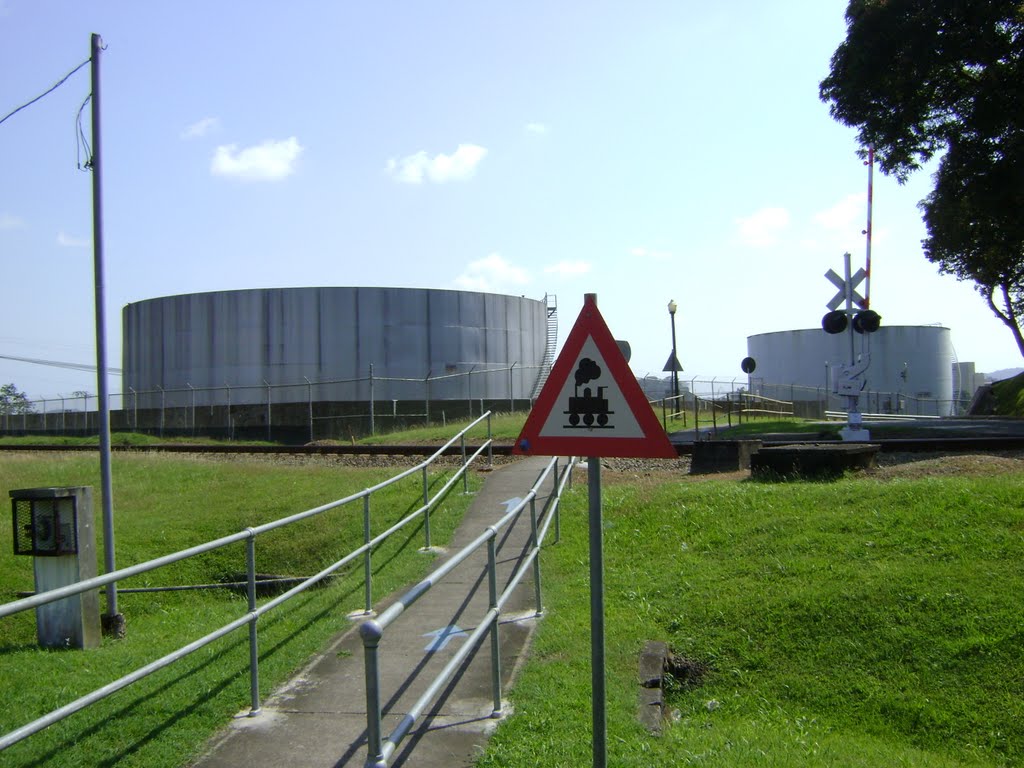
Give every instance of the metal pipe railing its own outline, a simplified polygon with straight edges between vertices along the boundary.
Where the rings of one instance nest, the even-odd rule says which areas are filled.
[[[242,541],[246,543],[248,613],[216,630],[82,697],[0,737],[0,751],[147,676],[181,659],[243,626],[249,627],[251,717],[260,713],[258,662],[258,618],[326,578],[359,556],[366,556],[366,574],[370,573],[370,554],[374,547],[421,515],[427,516],[431,507],[439,502],[489,445],[489,441],[464,460],[458,469],[432,499],[377,536],[371,537],[369,529],[369,499],[372,494],[426,468],[444,454],[448,447],[481,422],[486,421],[490,435],[490,411],[474,421],[423,462],[362,491],[323,505],[173,553],[71,585],[0,605],[0,618],[86,592]],[[261,605],[256,605],[256,586],[255,543],[257,536],[342,506],[364,498],[364,544],[337,561],[278,596]],[[372,605],[372,590],[367,577],[366,604]]]
[[[375,619],[366,620],[359,628],[364,647],[368,750],[366,768],[387,768],[389,760],[426,708],[447,685],[463,662],[475,649],[485,634],[491,632],[491,671],[494,706],[492,717],[501,715],[501,688],[500,645],[498,619],[504,604],[531,568],[536,578],[537,616],[542,610],[539,588],[538,554],[552,520],[557,522],[562,492],[570,479],[576,460],[570,459],[559,478],[557,458],[553,458],[546,466],[527,495],[480,535],[414,586]],[[487,574],[489,594],[489,607],[474,630],[408,711],[388,736],[383,736],[380,673],[379,644],[386,630],[401,615],[485,543],[488,550]],[[497,588],[495,540],[499,530],[513,521],[528,505],[531,509],[531,537],[527,544],[529,551],[499,595]],[[553,472],[554,489],[545,508],[545,523],[538,533],[536,526],[535,503],[539,490]]]

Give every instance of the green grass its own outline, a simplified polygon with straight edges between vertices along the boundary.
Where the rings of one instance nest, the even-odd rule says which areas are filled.
[[[603,495],[606,592],[609,766],[995,766],[1024,764],[1024,526],[1024,475],[983,478],[952,477],[880,482],[861,477],[826,483],[705,482],[626,485],[605,483]],[[500,725],[479,766],[587,766],[591,747],[586,489],[581,483],[569,498],[561,524],[562,542],[544,551],[545,609],[531,657],[511,695],[515,715]],[[660,738],[647,735],[636,722],[638,651],[648,639],[667,641],[675,652],[710,668],[702,686],[670,691],[668,707],[678,714]]]
[[[448,441],[455,434],[477,419],[474,418],[417,428],[405,429],[399,432],[385,432],[359,439],[357,443],[366,445],[435,442],[440,445]],[[513,441],[519,436],[528,414],[524,411],[516,413],[496,413],[491,416],[491,437],[497,441]],[[487,423],[485,419],[467,435],[467,443],[475,444],[487,439]]]
[[[383,480],[394,471],[345,469],[327,464],[282,466],[261,462],[211,462],[171,456],[117,455],[113,459],[115,526],[119,568],[131,565],[348,495]],[[19,743],[0,755],[1,765],[92,766],[180,766],[188,763],[210,735],[249,703],[247,631],[243,629],[204,648],[186,659]],[[128,622],[125,640],[105,639],[101,648],[87,651],[43,651],[36,646],[34,615],[28,611],[0,621],[0,731],[4,733],[123,675],[245,613],[245,598],[225,589],[199,592],[120,594],[119,607]],[[328,587],[310,590],[260,620],[261,689],[264,695],[295,672],[335,634],[351,626],[346,614],[363,606],[362,561]],[[362,502],[262,536],[257,543],[257,567],[260,572],[308,576],[362,543]],[[95,456],[75,454],[48,455],[0,454],[0,498],[7,498],[9,489],[43,486],[94,485],[97,530],[101,507]],[[423,528],[414,523],[381,546],[374,554],[375,600],[420,577],[430,567],[432,556],[418,551],[423,545]],[[245,570],[244,545],[238,544],[119,583],[121,587],[215,583]],[[378,532],[421,504],[422,476],[418,473],[372,499],[373,529]],[[32,558],[12,556],[11,527],[0,525],[0,601],[12,600],[16,591],[33,589]],[[470,500],[456,490],[431,517],[432,544],[446,543]],[[432,471],[429,482],[436,493],[446,476]]]

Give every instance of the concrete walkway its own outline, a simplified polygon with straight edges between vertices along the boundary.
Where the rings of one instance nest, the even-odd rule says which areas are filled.
[[[366,759],[366,709],[363,648],[356,621],[298,675],[266,699],[257,717],[239,716],[211,741],[195,768],[335,768],[364,766]],[[485,544],[396,620],[386,631],[380,645],[381,704],[385,713],[382,729],[385,739],[488,611],[487,548]],[[397,749],[388,765],[456,768],[472,765],[499,720],[492,716],[493,704],[490,642],[486,633],[478,646]],[[531,488],[549,459],[537,457],[507,465],[487,475],[445,554],[435,562],[438,566],[498,520]],[[532,575],[518,585],[503,609],[500,626],[502,691],[506,693],[538,621]],[[497,535],[499,594],[522,559],[530,536],[529,507]],[[554,489],[550,480],[535,503],[539,517]],[[405,588],[375,607],[379,612],[406,592]]]

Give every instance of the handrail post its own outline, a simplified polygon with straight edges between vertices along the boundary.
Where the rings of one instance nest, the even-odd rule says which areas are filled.
[[[257,608],[256,597],[255,532],[249,527],[250,536],[246,541],[248,609],[250,613],[249,633],[251,708],[249,714],[250,718],[256,716],[261,712],[261,704],[259,690],[259,678],[258,629],[257,625],[258,617],[255,612]]]
[[[497,590],[496,553],[494,535],[488,541],[488,575],[489,597],[489,610],[496,612],[490,628],[491,642],[491,661],[493,708],[491,715],[492,718],[500,717],[502,711],[501,690],[501,667],[499,629],[499,620],[497,600],[498,595]]]
[[[427,467],[423,466],[423,494],[424,516],[425,544],[425,549],[430,549],[431,544],[430,537],[430,505]]]
[[[468,495],[468,481],[467,460],[465,432],[463,432],[460,439],[461,453],[462,476],[464,489],[463,493]]]
[[[489,468],[493,467],[493,448],[492,425],[491,418],[492,420],[492,414],[488,411],[487,418],[487,430],[488,452],[488,466]]]
[[[359,630],[364,646],[364,658],[367,722],[367,768],[387,768],[383,753],[381,726],[380,684],[378,646],[383,633],[382,627],[374,620],[368,620],[361,625]]]
[[[372,548],[368,546],[371,539],[370,504],[370,496],[368,493],[364,498],[364,546],[366,546],[366,550],[364,554],[364,581],[365,603],[365,613],[368,615],[372,613]]]
[[[536,607],[536,616],[541,616],[543,612],[542,599],[540,561],[539,552],[540,546],[538,532],[536,505],[536,498],[535,496],[530,499],[530,516],[532,543],[532,548],[538,552],[534,559],[533,564]],[[557,468],[554,475],[554,482],[557,486],[558,481]]]
[[[555,500],[554,511],[555,537],[553,543],[557,544],[560,540],[560,519],[561,497],[559,478],[558,457],[555,457],[554,472],[555,483],[554,488]],[[573,458],[568,456],[565,471],[569,473],[568,484],[570,491],[572,490],[573,474]]]

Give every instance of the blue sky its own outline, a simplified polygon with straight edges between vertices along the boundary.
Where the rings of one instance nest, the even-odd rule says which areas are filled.
[[[822,275],[851,250],[856,268],[864,263],[867,170],[856,155],[855,132],[832,121],[816,90],[844,30],[844,0],[604,2],[427,3],[0,0],[0,116],[42,92],[89,56],[89,34],[97,31],[108,46],[102,57],[106,286],[110,366],[120,367],[120,310],[126,303],[177,293],[280,286],[361,285],[481,290],[536,297],[557,293],[564,339],[586,293],[595,293],[613,335],[631,342],[634,373],[659,375],[672,347],[667,302],[675,299],[682,377],[740,377],[748,334],[817,326],[835,289]],[[0,247],[4,287],[0,304],[0,356],[94,363],[91,178],[76,168],[75,116],[89,89],[88,66],[53,93],[0,125]],[[938,275],[920,252],[924,231],[916,203],[929,192],[930,176],[921,171],[904,186],[875,173],[872,305],[889,325],[942,323],[952,329],[957,356],[986,372],[1020,363],[1012,338],[969,285]],[[0,359],[0,377],[36,397],[96,390],[95,374]]]

